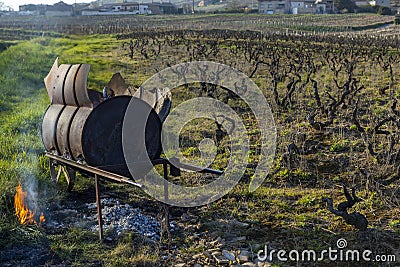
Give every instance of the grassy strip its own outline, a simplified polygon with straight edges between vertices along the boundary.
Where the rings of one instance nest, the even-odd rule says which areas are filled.
[[[44,160],[38,156],[43,150],[39,133],[39,127],[42,116],[48,102],[42,81],[47,70],[47,66],[51,64],[51,58],[54,57],[45,40],[38,40],[23,42],[10,47],[1,53],[0,72],[1,89],[0,100],[0,183],[0,247],[26,242],[26,240],[33,240],[38,243],[43,237],[36,227],[21,229],[13,215],[12,204],[12,198],[18,180],[26,181],[35,176],[41,182],[47,174],[41,166]],[[37,186],[44,186],[40,182]]]

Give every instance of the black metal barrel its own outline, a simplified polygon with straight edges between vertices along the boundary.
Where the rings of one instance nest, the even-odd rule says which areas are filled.
[[[145,102],[137,98],[128,96],[118,96],[105,101],[98,105],[91,113],[87,119],[83,128],[81,141],[83,152],[83,156],[88,164],[99,168],[126,176],[131,176],[125,162],[122,140],[122,130],[125,114],[128,104],[146,106],[150,111],[146,124],[144,140],[138,140],[141,136],[130,135],[126,138],[145,144],[146,151],[141,151],[141,146],[135,146],[132,152],[138,155],[146,154],[151,159],[159,158],[161,153],[161,122],[155,111]],[[135,121],[128,122],[135,125]],[[142,115],[147,117],[147,114]]]

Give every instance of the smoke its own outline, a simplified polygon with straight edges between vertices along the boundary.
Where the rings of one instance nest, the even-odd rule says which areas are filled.
[[[25,178],[22,185],[23,188],[28,194],[26,202],[30,210],[34,211],[36,215],[35,215],[36,217],[39,212],[38,197],[38,181],[35,175],[29,175],[25,177]]]
[[[26,131],[25,127],[21,127],[20,134],[15,136],[16,140],[15,145],[20,145],[21,149],[16,156],[15,163],[17,170],[17,175],[16,179],[21,182],[22,190],[26,192],[25,204],[29,210],[35,213],[34,220],[38,222],[42,212],[44,213],[46,207],[44,205],[47,199],[47,190],[45,190],[45,186],[42,185],[38,176],[41,173],[40,168],[40,156],[37,150],[37,146],[41,145],[39,127],[34,127]],[[34,124],[37,123],[35,118]]]

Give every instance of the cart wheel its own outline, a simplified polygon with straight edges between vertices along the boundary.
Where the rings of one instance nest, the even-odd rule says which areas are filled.
[[[66,166],[58,164],[56,160],[52,159],[50,159],[50,172],[52,180],[56,183],[60,183],[60,178],[63,173],[67,183],[67,189],[66,187],[67,192],[71,191],[74,185],[76,175],[76,171],[73,168]]]

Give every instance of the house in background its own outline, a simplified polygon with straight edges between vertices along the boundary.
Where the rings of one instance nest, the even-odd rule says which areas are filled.
[[[105,4],[100,8],[104,10],[104,11],[117,12],[132,12],[136,14],[139,14],[139,6],[140,4],[136,2],[127,2],[125,3],[117,3]]]
[[[117,3],[105,4],[97,8],[86,8],[82,9],[81,14],[85,16],[92,15],[125,15],[148,14],[152,14],[150,9],[149,8],[149,4],[140,4],[136,2],[126,2],[124,3]]]
[[[362,1],[356,1],[354,2],[357,7],[364,7],[369,5],[369,2],[365,0],[360,0]]]
[[[333,0],[258,0],[259,8],[259,13],[264,14],[326,14],[333,13],[334,7]],[[377,0],[380,1],[384,0]]]
[[[290,12],[292,14],[313,14],[317,13],[317,5],[315,2],[315,0],[297,0],[295,1],[291,1]]]
[[[333,0],[316,0],[315,3],[316,7],[316,11],[315,14],[330,14],[334,13],[334,4]]]
[[[264,14],[285,14],[289,13],[289,2],[286,0],[259,0],[258,11],[259,13]]]
[[[391,3],[391,8],[392,12],[399,14],[400,14],[400,0],[392,0]]]
[[[27,5],[20,5],[19,8],[19,12],[30,12],[34,15],[45,15],[45,6],[43,5],[25,4]]]
[[[148,6],[150,11],[151,11],[151,14],[159,15],[166,14],[177,14],[178,12],[178,11],[177,7],[173,4],[169,2],[163,3],[165,2],[158,2],[160,3],[153,2],[151,3],[147,3]]]
[[[85,9],[89,8],[90,4],[88,3],[76,3],[74,4],[73,5],[74,15],[78,16],[81,15],[82,15],[82,10]]]
[[[143,3],[145,4],[134,2],[125,2],[121,3],[108,3],[96,8],[88,8],[82,9],[82,15],[131,15],[140,14],[144,15],[155,14],[177,14],[178,10],[174,4],[170,3],[154,3],[156,2],[148,3]]]
[[[372,6],[379,6],[386,7],[390,8],[391,6],[391,1],[389,0],[373,0],[368,3]]]
[[[72,16],[73,14],[73,6],[65,3],[61,1],[53,5],[42,5],[44,4],[37,5],[31,4],[23,5],[19,6],[20,13],[21,12],[31,12],[35,14],[35,15],[56,16]]]
[[[73,6],[72,6],[61,1],[53,5],[47,5],[45,15],[48,16],[72,16],[73,14]]]

